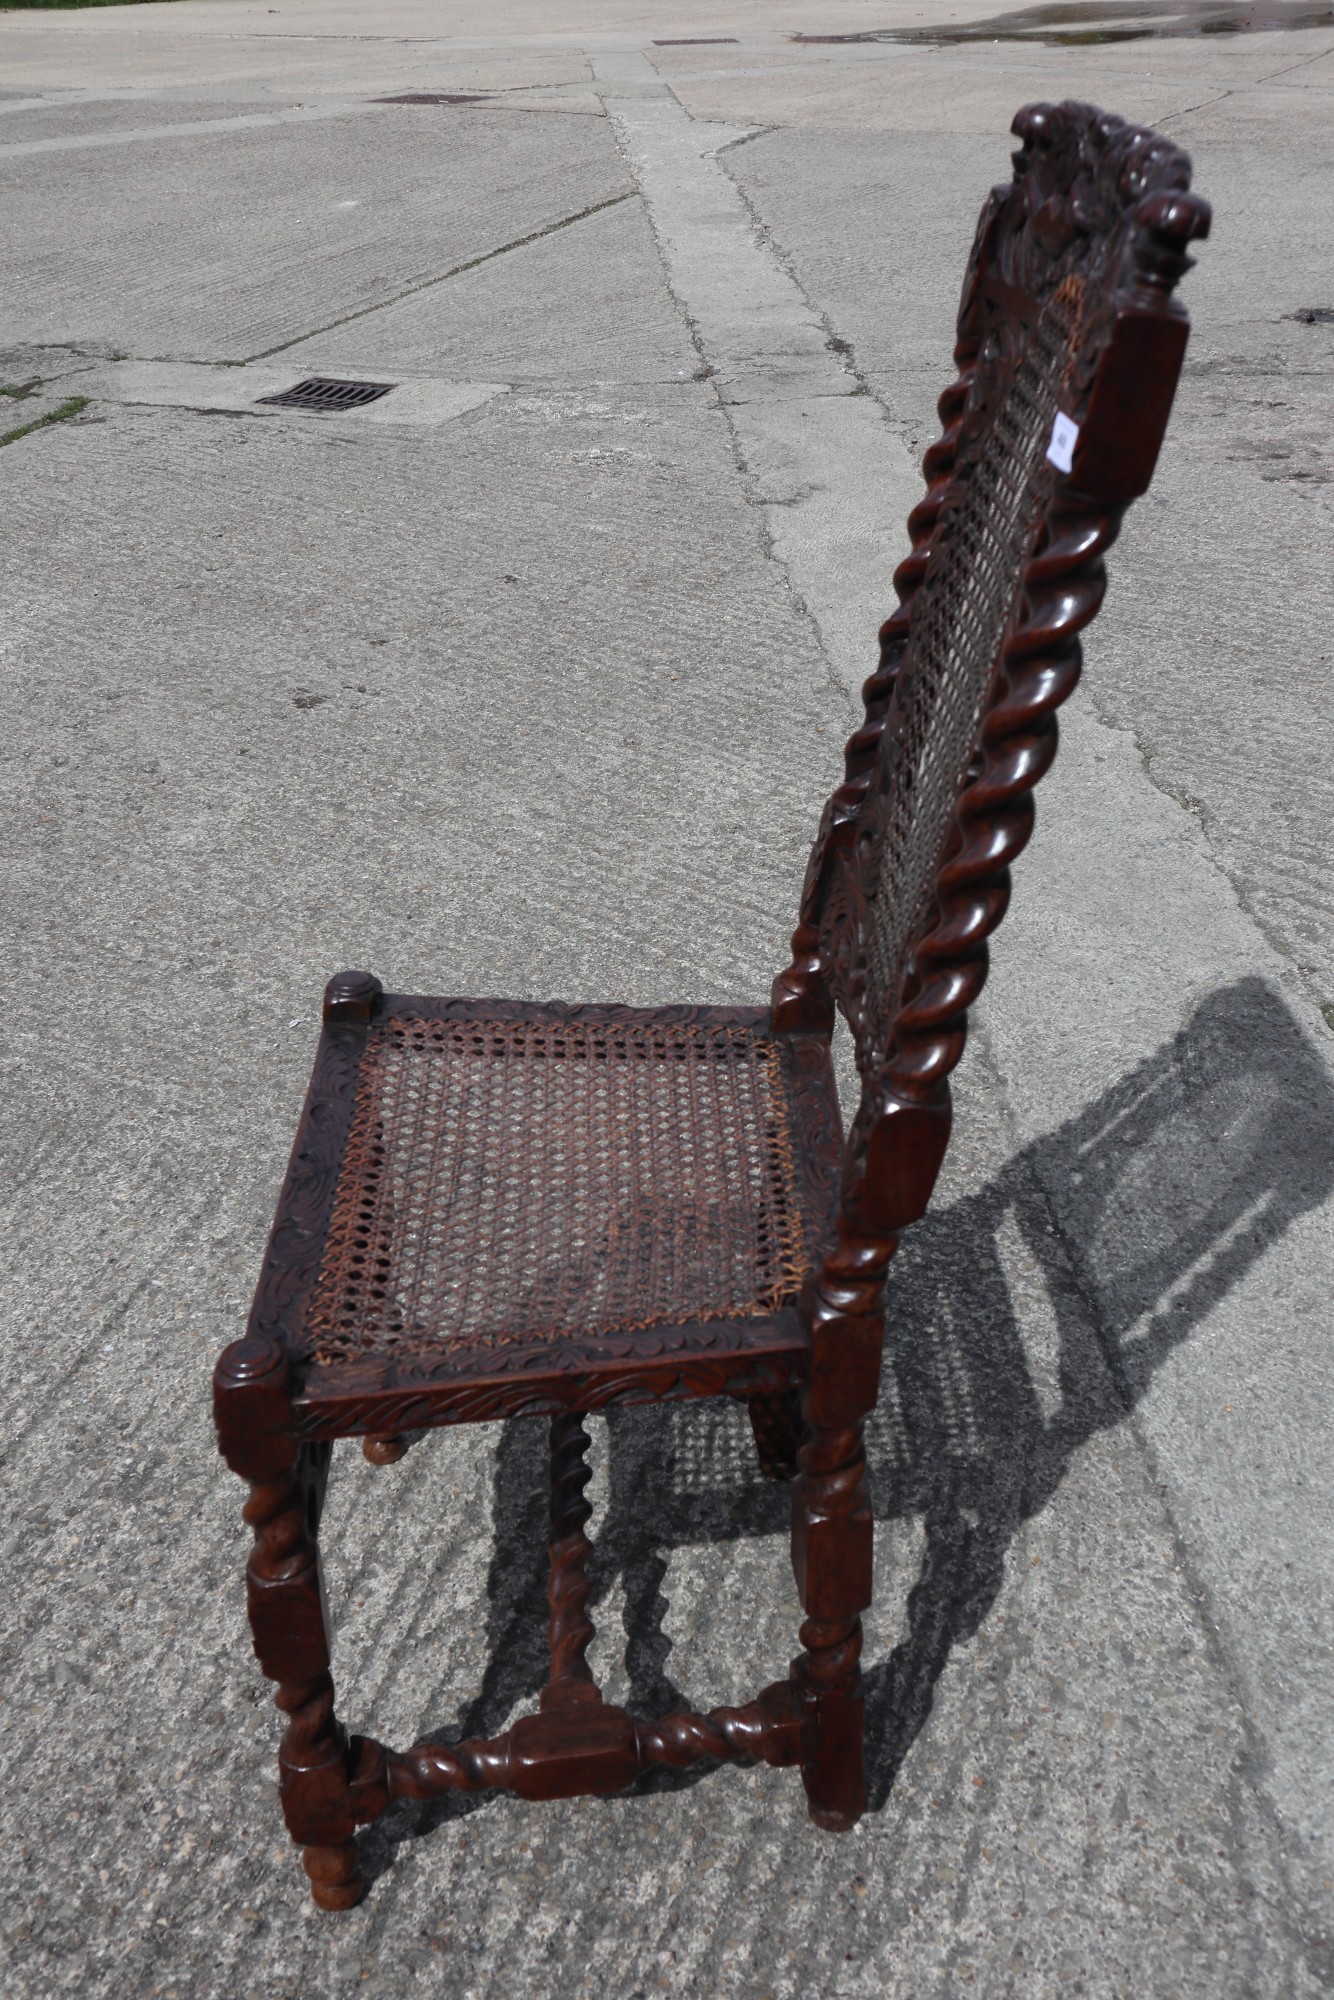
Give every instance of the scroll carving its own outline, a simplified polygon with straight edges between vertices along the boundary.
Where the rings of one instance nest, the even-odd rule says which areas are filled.
[[[467,1377],[423,1386],[418,1389],[323,1395],[296,1402],[293,1413],[294,1430],[300,1439],[360,1436],[371,1428],[392,1432],[521,1416],[553,1415],[567,1409],[598,1411],[614,1406],[718,1396],[746,1397],[755,1389],[779,1389],[797,1377],[807,1348],[804,1335],[796,1328],[767,1347],[663,1358],[632,1369],[588,1368],[582,1375],[577,1362],[555,1368],[547,1375],[469,1381]]]

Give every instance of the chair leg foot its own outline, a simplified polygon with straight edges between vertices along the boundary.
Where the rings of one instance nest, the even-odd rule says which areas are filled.
[[[366,1460],[374,1465],[387,1466],[399,1462],[407,1452],[408,1444],[406,1439],[398,1435],[379,1435],[363,1437],[362,1452]]]
[[[820,1696],[814,1726],[814,1744],[801,1769],[811,1823],[828,1832],[850,1831],[868,1807],[864,1765],[863,1724],[863,1699],[859,1688],[849,1692],[831,1690]]]
[[[867,1791],[864,1768],[864,1701],[860,1668],[862,1633],[860,1611],[871,1601],[873,1520],[865,1485],[865,1454],[860,1420],[834,1430],[809,1427],[800,1450],[801,1475],[793,1494],[793,1555],[799,1591],[807,1615],[799,1633],[804,1652],[793,1666],[793,1676],[808,1706],[802,1772],[812,1822],[829,1831],[846,1831],[867,1811]]]
[[[305,1846],[302,1856],[303,1865],[311,1884],[312,1899],[319,1908],[329,1911],[341,1911],[354,1907],[365,1895],[366,1883],[360,1873],[357,1848],[354,1840],[332,1846]]]

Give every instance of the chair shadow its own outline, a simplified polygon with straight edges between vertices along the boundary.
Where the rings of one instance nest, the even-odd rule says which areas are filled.
[[[924,1522],[925,1547],[900,1644],[866,1670],[868,1783],[872,1811],[882,1808],[932,1705],[935,1686],[955,1645],[972,1637],[997,1601],[1013,1537],[1054,1496],[1078,1448],[1131,1413],[1161,1365],[1294,1220],[1334,1192],[1334,1085],[1282,998],[1254,977],[1210,995],[1183,1029],[1074,1118],[1017,1154],[987,1187],[927,1216],[907,1237],[893,1271],[882,1398],[866,1434],[876,1517]],[[650,1717],[690,1704],[670,1678],[664,1583],[672,1549],[785,1532],[788,1491],[760,1480],[743,1411],[722,1402],[610,1411],[610,1496],[590,1569],[595,1601],[621,1579],[631,1708]],[[545,1680],[546,1425],[518,1419],[503,1428],[494,1470],[496,1539],[489,1574],[489,1663],[477,1697],[442,1741],[493,1733]],[[485,1802],[456,1792],[426,1806],[397,1807],[362,1837],[366,1872],[379,1874],[397,1845]],[[1010,1289],[1017,1266],[1047,1303],[1024,1302],[1024,1324],[1043,1321],[1043,1355],[1035,1376]],[[639,1789],[681,1789],[708,1772],[651,1772]]]

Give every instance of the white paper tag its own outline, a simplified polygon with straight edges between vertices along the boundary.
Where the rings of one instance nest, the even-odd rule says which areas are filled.
[[[1072,468],[1074,450],[1079,436],[1079,426],[1065,414],[1057,412],[1054,419],[1051,438],[1045,457],[1062,473],[1069,474]]]

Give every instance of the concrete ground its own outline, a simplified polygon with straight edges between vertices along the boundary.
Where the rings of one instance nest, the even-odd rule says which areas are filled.
[[[5,1228],[4,1992],[16,1996],[792,1996],[1314,1996],[1334,1978],[1330,1395],[1334,1228],[1334,768],[1331,690],[1334,326],[1293,315],[1333,304],[1334,28],[1127,41],[790,39],[951,25],[968,10],[896,0],[438,1],[186,0],[85,12],[0,13],[4,252],[0,432],[88,400],[0,451],[5,533]],[[1217,226],[1184,290],[1197,326],[1158,482],[1128,524],[958,1089],[957,1139],[934,1207],[895,1269],[888,1385],[872,1432],[880,1591],[868,1633],[873,1811],[843,1839],[811,1830],[792,1773],[719,1770],[609,1801],[536,1808],[494,1797],[393,1816],[364,1837],[371,1893],[350,1916],[315,1913],[276,1812],[273,1714],[243,1629],[241,1490],[214,1454],[206,1394],[214,1354],[240,1327],[305,1081],[323,980],[343,964],[369,964],[399,989],[635,1000],[754,1001],[781,960],[820,799],[833,781],[932,429],[966,245],[1019,103],[1068,94],[1156,123],[1190,148]],[[326,1532],[344,1716],[386,1738],[504,1726],[540,1677],[542,1426],[437,1435],[386,1471],[339,1447]],[[797,1620],[780,1495],[758,1482],[738,1413],[704,1406],[595,1424],[599,1671],[643,1708],[744,1698],[790,1657]],[[314,370],[400,384],[361,413],[315,419],[254,401]]]

